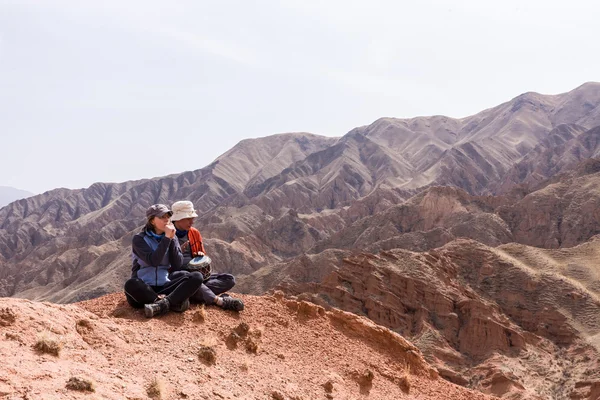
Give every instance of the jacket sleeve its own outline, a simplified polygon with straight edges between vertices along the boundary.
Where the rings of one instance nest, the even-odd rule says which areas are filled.
[[[192,255],[195,256],[200,251],[206,255],[206,251],[204,247],[202,235],[198,229],[192,227],[189,234],[187,235],[191,235],[190,234],[194,235],[194,241],[192,245]]]
[[[169,260],[171,268],[168,270],[171,272],[175,271],[180,270],[183,264],[183,254],[177,237],[174,237],[171,241],[169,248]]]
[[[156,250],[154,252],[152,249],[145,241],[143,237],[137,235],[132,238],[132,250],[135,255],[141,259],[147,264],[155,267],[159,266],[164,257],[165,253],[169,250],[171,243],[173,239],[166,238],[166,237],[161,240]]]
[[[205,255],[206,253],[206,251],[204,247],[203,240],[201,234],[200,235],[200,244],[201,250]]]

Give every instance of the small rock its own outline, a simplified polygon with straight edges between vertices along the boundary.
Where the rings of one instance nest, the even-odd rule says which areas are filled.
[[[280,392],[276,390],[274,390],[271,395],[272,395],[273,399],[278,400],[284,400],[284,395]]]

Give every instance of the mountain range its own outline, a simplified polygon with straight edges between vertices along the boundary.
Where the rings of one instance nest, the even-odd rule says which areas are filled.
[[[6,186],[0,186],[0,208],[16,200],[32,196],[35,194],[27,191]]]
[[[555,398],[595,390],[599,325],[593,311],[600,305],[595,264],[600,230],[600,163],[598,159],[600,127],[600,83],[588,83],[561,95],[523,94],[498,106],[461,119],[438,116],[404,119],[382,118],[336,139],[307,133],[289,133],[242,141],[204,168],[163,177],[113,184],[98,183],[81,190],[58,189],[11,203],[0,210],[0,295],[69,303],[120,291],[130,272],[130,238],[144,225],[144,209],[150,204],[192,200],[200,215],[195,224],[201,231],[216,269],[238,276],[237,291],[259,295],[277,289],[328,307],[332,306],[363,315],[413,341],[444,378],[456,383],[507,398]],[[540,365],[553,366],[539,373]]]

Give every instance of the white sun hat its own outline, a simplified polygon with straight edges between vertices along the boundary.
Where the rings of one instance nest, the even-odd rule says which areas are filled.
[[[178,221],[182,219],[189,218],[194,218],[199,216],[194,209],[193,203],[189,201],[178,201],[173,204],[171,208],[173,214],[171,218],[172,221]]]

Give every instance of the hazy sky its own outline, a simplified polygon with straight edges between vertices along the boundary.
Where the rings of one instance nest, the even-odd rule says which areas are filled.
[[[366,125],[381,117],[409,117],[439,114],[462,118],[501,103],[529,90],[552,95],[568,91],[587,81],[600,81],[597,17],[600,13],[600,3],[591,1],[393,1],[311,0],[277,1],[109,1],[0,0],[0,131],[3,139],[0,184],[39,193],[57,187],[82,188],[98,181],[115,182],[152,177],[202,168],[241,140],[285,132],[305,131],[328,136],[341,136],[356,126]]]

